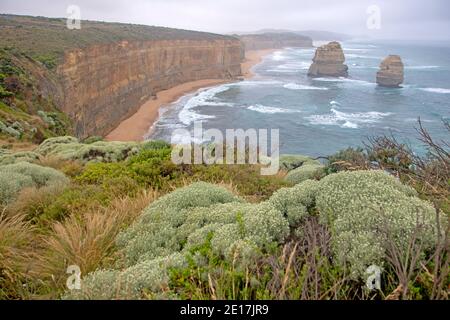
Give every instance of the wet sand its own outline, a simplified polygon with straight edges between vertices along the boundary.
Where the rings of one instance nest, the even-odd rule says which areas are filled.
[[[159,109],[163,106],[171,103],[177,100],[184,95],[194,92],[200,89],[221,84],[230,82],[230,80],[218,79],[208,79],[189,82],[174,87],[167,90],[161,91],[156,94],[156,99],[150,100],[143,104],[136,113],[129,118],[121,122],[119,126],[106,136],[106,141],[143,141],[149,130],[159,117]],[[242,74],[244,79],[248,79],[253,77],[252,67],[260,63],[265,56],[276,50],[257,50],[247,52],[245,61],[241,64]]]

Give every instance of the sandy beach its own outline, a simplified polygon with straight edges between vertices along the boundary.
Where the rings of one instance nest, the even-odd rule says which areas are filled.
[[[151,127],[159,119],[159,109],[163,106],[172,103],[184,95],[191,93],[202,88],[208,87],[230,82],[230,80],[218,79],[207,79],[189,82],[174,87],[167,90],[161,91],[156,94],[156,99],[150,100],[143,104],[136,113],[129,118],[121,122],[119,126],[106,136],[106,141],[142,141]],[[276,50],[257,50],[247,52],[245,61],[241,64],[242,74],[244,79],[248,79],[253,77],[252,67],[260,63],[265,57]]]

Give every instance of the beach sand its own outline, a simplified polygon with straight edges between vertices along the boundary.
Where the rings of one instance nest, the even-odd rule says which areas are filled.
[[[174,87],[167,90],[161,91],[156,94],[156,99],[150,100],[143,104],[136,113],[129,118],[123,121],[110,133],[104,138],[108,141],[143,141],[145,136],[151,127],[159,118],[159,109],[163,106],[172,103],[184,95],[194,92],[202,88],[208,87],[230,82],[230,80],[218,79],[206,79],[196,81],[188,82]],[[252,67],[260,63],[265,56],[273,52],[275,50],[257,50],[247,52],[245,61],[241,64],[242,74],[244,79],[252,78],[255,75],[251,72]]]

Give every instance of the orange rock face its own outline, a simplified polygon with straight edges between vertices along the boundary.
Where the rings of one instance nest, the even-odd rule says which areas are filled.
[[[88,48],[74,50],[66,53],[64,63],[58,67],[57,71],[63,90],[63,100],[61,109],[74,120],[76,135],[81,138],[94,135],[106,135],[122,121],[137,111],[144,102],[150,99],[159,91],[167,89],[185,82],[203,79],[221,79],[234,78],[241,75],[241,44],[239,40],[230,38],[226,40],[222,39],[214,40],[175,40],[122,42],[118,43],[92,46]]]

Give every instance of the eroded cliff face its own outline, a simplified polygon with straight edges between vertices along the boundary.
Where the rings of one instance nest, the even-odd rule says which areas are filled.
[[[241,75],[241,42],[236,38],[211,40],[178,40],[124,41],[117,43],[91,46],[85,49],[77,49],[66,52],[63,64],[59,65],[57,71],[63,90],[63,101],[60,108],[74,120],[76,136],[83,138],[94,135],[106,135],[123,120],[135,113],[145,101],[152,98],[158,91],[170,88],[185,82],[203,79],[219,79],[234,78]]]

